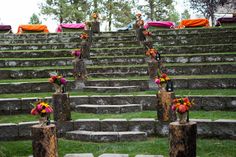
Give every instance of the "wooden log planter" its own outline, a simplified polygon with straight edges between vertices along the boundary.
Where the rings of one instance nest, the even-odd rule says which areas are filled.
[[[94,21],[93,23],[92,21],[91,29],[93,33],[100,33],[100,22]]]
[[[169,134],[170,146],[169,153],[170,157],[196,157],[196,140],[197,130],[197,126],[196,122],[190,122],[183,124],[178,123],[180,122],[173,122],[169,124]]]
[[[50,124],[50,125],[43,126],[39,125],[33,125],[31,128],[32,137],[33,141],[32,140],[33,153],[33,157],[58,157],[57,137],[56,134],[56,128],[54,124]]]
[[[54,121],[57,121],[62,122],[71,120],[71,114],[70,105],[70,101],[69,94],[67,93],[54,93],[52,96],[53,107],[54,111]]]
[[[159,122],[172,122],[177,120],[176,113],[171,109],[172,105],[172,102],[175,97],[175,96],[174,92],[161,91],[159,92],[158,92],[156,96],[157,96],[157,115]]]

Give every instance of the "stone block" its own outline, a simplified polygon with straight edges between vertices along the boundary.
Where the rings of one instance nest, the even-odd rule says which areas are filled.
[[[66,132],[66,136],[65,134],[66,139],[74,140],[87,141],[91,141],[91,132],[89,131],[69,131],[71,132]]]
[[[103,154],[98,157],[129,157],[129,155],[127,154]]]
[[[22,112],[20,113],[30,113],[33,108],[35,107],[34,104],[38,99],[39,98],[21,98],[21,110]]]
[[[120,105],[123,104],[121,105],[126,104],[133,104],[133,98],[135,97],[131,96],[119,95],[120,96],[115,96],[111,97],[111,105]]]
[[[27,139],[30,139],[32,135],[31,134],[31,126],[36,125],[34,124],[38,124],[38,122],[22,122],[18,124],[19,132],[19,138],[21,139],[25,139],[23,140]]]
[[[112,104],[111,100],[111,96],[93,96],[89,97],[89,104],[93,104],[104,105]]]
[[[234,97],[224,97],[224,98],[226,105],[227,109],[231,110],[232,111],[236,111],[236,98]]]
[[[144,132],[134,132],[128,131],[126,132],[118,132],[118,135],[119,141],[142,141],[147,139],[147,134]]]
[[[60,121],[62,122],[59,121],[57,122],[55,122],[57,130],[57,133],[59,137],[63,135],[68,131],[70,131],[74,130],[73,121]]]
[[[70,96],[70,101],[71,109],[74,110],[76,109],[74,108],[78,105],[85,104],[89,104],[89,97],[79,96]]]
[[[165,157],[162,155],[137,155],[134,157]]]
[[[208,96],[209,97],[203,97],[202,100],[202,108],[205,110],[223,110],[227,107],[226,106],[225,102],[222,102],[221,99],[218,98],[213,96],[212,97]]]
[[[127,131],[128,129],[128,123],[126,119],[103,119],[105,120],[101,120],[101,131],[117,131],[115,132],[122,131]]]
[[[129,104],[125,105],[121,105],[120,108],[120,113],[125,113],[134,112],[138,112],[142,111],[142,105],[140,104]]]
[[[142,104],[143,108],[143,110],[156,110],[156,105],[157,101],[156,100],[156,96],[152,95],[148,95],[142,96],[142,95],[140,96],[135,96],[134,99],[134,104]]]
[[[167,122],[162,122],[156,121],[156,128],[155,133],[159,136],[164,136],[162,137],[167,136],[169,135],[169,123]]]
[[[118,141],[118,132],[91,132],[91,141],[96,142],[113,142]]]
[[[18,139],[19,134],[18,129],[18,125],[13,123],[3,123],[1,124],[0,125],[0,140],[14,140]]]
[[[7,115],[9,115],[19,113],[21,112],[21,100],[17,98],[10,98],[8,99],[0,99],[0,114]]]
[[[119,114],[120,112],[120,105],[98,105],[97,110],[97,114]]]
[[[100,131],[100,120],[98,119],[78,119],[80,120],[75,120],[74,123],[74,130],[87,131]]]
[[[83,153],[81,154],[67,154],[63,157],[94,157],[92,153]]]
[[[130,131],[134,131],[147,132],[147,135],[150,135],[155,134],[156,123],[155,119],[149,118],[137,118],[129,120],[129,129]]]

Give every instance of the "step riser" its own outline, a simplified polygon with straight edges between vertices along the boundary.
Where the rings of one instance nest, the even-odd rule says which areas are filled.
[[[98,87],[98,88],[89,89],[85,87],[85,89],[83,89],[83,91],[88,92],[97,92],[102,93],[100,92],[105,93],[115,93],[119,92],[117,93],[128,92],[136,92],[140,91],[140,88],[138,87],[122,88],[118,89],[114,88],[104,88],[106,89],[102,88],[102,89]],[[104,87],[103,85],[102,87]]]
[[[170,75],[200,75],[221,74],[236,74],[236,64],[232,64],[232,65],[228,64],[230,65],[213,65],[183,66],[179,66],[173,67],[167,66],[167,73]],[[89,76],[96,77],[105,76],[103,77],[110,76],[134,76],[136,75],[147,76],[148,67],[120,67],[118,68],[88,68],[87,67]],[[55,71],[55,69],[50,69],[52,70],[0,70],[1,76],[0,74],[0,79],[11,79],[38,78],[48,78],[50,72]],[[72,71],[72,69],[60,69],[58,68],[59,73],[63,74],[64,76],[71,77],[73,76]]]
[[[32,40],[28,39],[15,39],[1,40],[0,38],[0,44],[41,44],[56,43],[56,44],[61,43],[78,42],[80,43],[82,40],[78,37],[71,37],[73,38],[68,37],[69,38],[44,38],[30,39]]]
[[[56,49],[72,49],[80,47],[80,44],[78,43],[73,44],[69,43],[71,44],[54,44],[48,45],[50,44],[44,45],[1,45],[0,48],[1,51],[12,50],[41,50]]]
[[[113,48],[122,47],[136,47],[143,46],[136,42],[121,42],[119,43],[105,43],[103,44],[95,43],[90,47],[95,48],[105,48],[103,47],[108,48],[112,48],[115,47]]]

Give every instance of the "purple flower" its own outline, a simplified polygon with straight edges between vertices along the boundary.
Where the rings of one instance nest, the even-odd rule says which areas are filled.
[[[68,81],[64,78],[61,78],[60,81],[61,84],[65,85],[67,82]]]

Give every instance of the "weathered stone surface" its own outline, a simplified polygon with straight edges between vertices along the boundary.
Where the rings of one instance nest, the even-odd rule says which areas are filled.
[[[36,106],[32,105],[39,99],[37,98],[21,98],[21,113],[30,113],[30,111]]]
[[[19,137],[23,139],[30,139],[32,135],[31,134],[31,126],[38,124],[38,122],[22,122],[18,124],[19,132]]]
[[[19,136],[18,131],[18,125],[17,125],[13,123],[2,123],[4,124],[0,124],[0,140],[16,140],[18,137]]]
[[[67,132],[65,136],[66,138],[67,139],[74,140],[89,141],[91,140],[91,132],[89,131],[69,131],[71,132]]]
[[[20,113],[21,111],[21,100],[17,98],[11,98],[7,99],[0,99],[0,114],[5,114],[9,115],[17,113]]]
[[[162,155],[137,155],[134,157],[165,157]]]
[[[67,154],[63,157],[94,157],[92,153],[83,153],[81,154]]]
[[[111,142],[118,141],[118,132],[91,132],[91,140],[94,142]]]
[[[101,130],[101,126],[100,126],[101,124],[99,119],[78,119],[80,120],[75,120],[74,123],[74,130],[87,131],[99,131]]]
[[[129,155],[127,154],[103,154],[98,157],[129,157]]]
[[[59,122],[55,122],[57,130],[57,134],[59,137],[63,135],[68,131],[70,131],[74,130],[73,121],[57,121]]]
[[[126,132],[118,132],[118,135],[119,141],[142,141],[147,139],[147,133],[143,132],[134,132],[128,131]]]
[[[101,131],[116,131],[114,132],[123,131],[127,131],[128,129],[128,123],[126,119],[103,119],[105,120],[101,120]]]
[[[143,110],[156,110],[156,100],[155,96],[151,95],[144,95],[146,96],[138,95],[140,96],[136,96],[132,99],[134,99],[134,104],[142,104],[143,108]]]
[[[129,130],[132,131],[136,131],[147,132],[147,135],[151,135],[155,133],[155,119],[149,118],[135,118],[130,120],[129,121]]]

